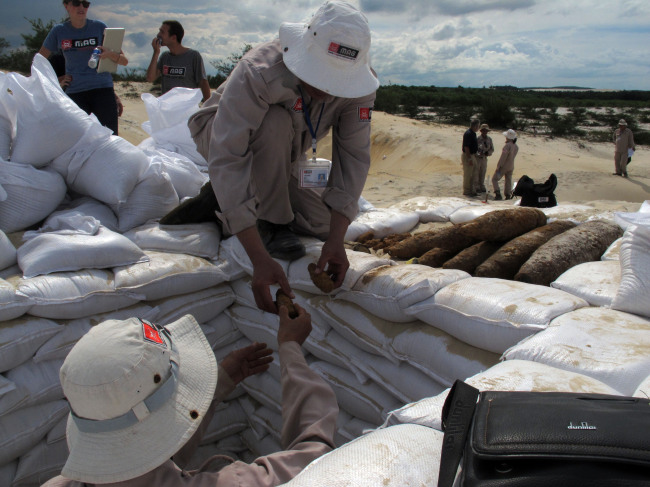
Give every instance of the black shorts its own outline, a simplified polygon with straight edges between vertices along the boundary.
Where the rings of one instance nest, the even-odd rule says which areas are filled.
[[[75,93],[69,94],[69,97],[82,109],[89,114],[93,113],[102,125],[112,130],[118,136],[118,112],[114,89],[112,88],[101,88]]]

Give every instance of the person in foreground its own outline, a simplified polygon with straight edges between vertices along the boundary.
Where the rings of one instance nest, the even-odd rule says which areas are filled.
[[[199,88],[203,96],[202,102],[210,97],[211,92],[202,57],[198,51],[182,45],[182,41],[184,37],[184,30],[180,22],[173,20],[165,20],[160,26],[157,37],[152,40],[153,54],[146,75],[147,81],[152,82],[161,76],[161,90],[163,95],[174,87]],[[168,47],[168,51],[160,55],[160,51],[163,46]]]
[[[350,223],[358,213],[358,201],[364,186],[370,164],[370,126],[372,110],[379,82],[369,63],[371,36],[366,17],[352,5],[339,1],[327,1],[307,23],[282,23],[279,38],[255,47],[240,60],[228,78],[190,119],[188,124],[198,150],[208,161],[210,180],[218,204],[217,213],[225,234],[238,236],[254,267],[253,290],[257,306],[264,311],[278,313],[268,287],[277,283],[288,296],[294,297],[282,267],[274,258],[294,260],[305,255],[305,248],[295,232],[315,236],[325,241],[317,265],[317,273],[326,272],[339,288],[350,265],[344,247],[344,237]],[[316,152],[317,143],[332,129],[332,167],[325,187],[316,189],[300,184],[300,169]]]
[[[118,135],[118,118],[121,114],[122,106],[114,91],[112,75],[108,72],[98,73],[96,69],[89,67],[88,62],[94,49],[100,48],[100,58],[108,58],[118,64],[126,66],[129,62],[122,52],[115,52],[102,46],[106,23],[86,18],[91,2],[84,0],[62,0],[69,17],[65,22],[55,25],[45,39],[39,53],[47,59],[54,53],[62,52],[65,59],[65,76],[60,79],[60,83],[70,98],[88,114],[93,113],[102,124]]]
[[[136,318],[123,321],[109,320],[91,329],[71,350],[60,371],[62,387],[71,407],[67,428],[67,438],[70,454],[61,475],[48,481],[45,487],[91,487],[96,485],[120,487],[165,487],[274,486],[288,482],[313,460],[333,449],[338,407],[333,391],[307,364],[300,348],[311,331],[311,316],[298,305],[298,317],[290,320],[286,306],[279,310],[280,323],[277,335],[282,377],[282,451],[258,458],[251,464],[235,461],[219,470],[212,468],[210,458],[197,471],[182,470],[196,449],[218,405],[242,379],[269,369],[271,350],[257,343],[230,353],[219,365],[200,327],[192,316],[187,315],[164,327]]]
[[[495,200],[503,200],[499,187],[499,180],[505,176],[504,193],[506,200],[512,199],[513,195],[512,179],[512,175],[514,171],[514,161],[519,149],[516,143],[517,139],[517,135],[514,130],[510,129],[502,133],[505,137],[505,143],[494,173],[492,179],[493,187],[495,194]]]
[[[627,170],[627,165],[630,157],[630,151],[635,152],[635,145],[632,131],[628,128],[626,120],[620,119],[618,123],[618,127],[614,133],[613,139],[615,146],[615,156],[614,154],[615,170],[614,175],[622,176],[626,178],[628,177]]]

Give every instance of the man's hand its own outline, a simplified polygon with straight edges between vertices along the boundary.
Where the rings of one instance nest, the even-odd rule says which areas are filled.
[[[269,286],[278,284],[285,294],[291,298],[295,297],[292,291],[287,278],[281,265],[268,255],[268,258],[255,261],[252,280],[252,288],[256,304],[260,310],[276,314],[278,311],[270,291]]]
[[[330,277],[334,283],[335,289],[341,286],[343,282],[350,265],[343,244],[333,243],[328,239],[324,244],[322,248],[321,255],[317,263],[317,268],[314,273],[326,272]]]
[[[228,374],[234,383],[236,385],[247,377],[267,371],[273,359],[271,349],[267,347],[265,343],[258,343],[256,342],[248,346],[231,352],[222,360],[221,365]]]
[[[160,40],[158,37],[154,37],[151,44],[153,49],[154,53],[159,53],[161,48],[161,45]]]
[[[289,318],[287,306],[281,306],[279,312],[280,322],[277,339],[279,345],[286,342],[294,341],[301,345],[302,345],[309,335],[312,329],[311,320],[311,316],[307,313],[305,309],[294,303],[294,306],[299,315],[294,319]]]
[[[121,117],[123,113],[124,107],[119,96],[116,93],[115,96],[117,108],[118,117]]]
[[[72,75],[67,74],[58,77],[59,85],[60,83],[61,88],[65,91],[72,81]]]

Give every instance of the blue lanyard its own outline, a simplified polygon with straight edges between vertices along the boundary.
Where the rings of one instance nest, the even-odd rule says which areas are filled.
[[[302,90],[300,86],[297,87],[299,91],[302,99],[303,111],[309,131],[312,137],[312,147],[313,159],[316,159],[316,154],[317,142],[316,135],[320,124],[324,109],[325,103],[322,103],[320,112],[315,131],[310,118],[309,110],[305,101],[304,96]]]

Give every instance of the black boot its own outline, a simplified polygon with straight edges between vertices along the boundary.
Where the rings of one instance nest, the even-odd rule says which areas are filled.
[[[221,222],[218,219],[215,212],[220,210],[215,194],[209,181],[202,186],[198,195],[185,201],[159,220],[161,225],[175,225],[196,223],[209,222],[214,222],[221,226]]]
[[[501,195],[500,191],[496,191],[495,194],[494,200],[495,200],[499,201],[503,199]]]
[[[258,232],[266,249],[272,257],[285,260],[293,261],[305,255],[306,253],[305,247],[295,233],[290,230],[288,224],[276,224],[263,220],[258,220],[257,223]]]

